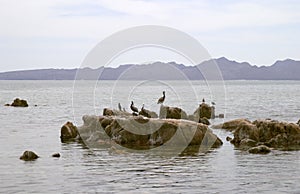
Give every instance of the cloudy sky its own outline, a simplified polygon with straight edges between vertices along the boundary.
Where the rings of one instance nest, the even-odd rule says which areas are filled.
[[[115,32],[131,27],[142,25],[162,25],[174,28],[187,33],[198,40],[209,52],[212,58],[224,57],[241,62],[246,61],[254,65],[271,65],[277,60],[289,58],[300,60],[300,0],[254,0],[250,1],[236,0],[190,0],[184,1],[172,0],[68,0],[0,0],[0,22],[1,26],[0,35],[0,72],[24,69],[59,68],[78,68],[87,54],[98,42]],[[176,58],[166,54],[165,58],[155,58],[155,54],[146,60],[176,60]],[[142,62],[146,59],[140,59],[128,55],[126,62]]]

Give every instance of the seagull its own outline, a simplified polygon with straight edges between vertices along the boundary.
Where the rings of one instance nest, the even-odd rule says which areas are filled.
[[[134,105],[133,101],[131,101],[131,106],[130,107],[133,112],[138,112],[138,110]]]
[[[165,98],[165,91],[163,91],[163,96],[159,98],[157,104],[162,104],[164,102]]]

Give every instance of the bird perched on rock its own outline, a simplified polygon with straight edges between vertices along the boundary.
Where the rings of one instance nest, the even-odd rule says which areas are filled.
[[[133,101],[131,101],[131,106],[130,107],[133,112],[138,112],[138,110],[134,105]]]
[[[205,103],[205,99],[203,97],[202,102]]]
[[[162,104],[164,102],[165,98],[165,91],[163,91],[163,96],[159,98],[157,104]]]

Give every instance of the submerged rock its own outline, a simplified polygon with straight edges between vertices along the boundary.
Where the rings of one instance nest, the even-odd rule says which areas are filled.
[[[122,146],[138,150],[151,149],[165,144],[172,147],[181,146],[196,146],[211,147],[215,148],[222,145],[222,141],[205,125],[190,121],[185,120],[167,119],[158,119],[146,118],[141,116],[131,117],[107,116],[83,116],[84,125],[78,128],[79,131],[82,138],[88,141],[93,137],[95,142],[99,142],[99,139],[110,139]]]
[[[39,158],[39,156],[33,152],[31,151],[25,151],[21,157],[20,158],[21,160],[28,161],[37,160],[35,159]]]
[[[16,98],[11,105],[11,106],[16,107],[28,107],[28,104],[26,100],[21,100],[23,99]]]
[[[180,108],[176,107],[170,107],[161,105],[160,110],[159,118],[176,119],[188,119],[188,117],[185,111]]]
[[[60,137],[62,141],[73,139],[77,137],[78,135],[78,130],[76,126],[71,122],[68,122],[64,124],[61,128],[61,135]]]
[[[248,152],[254,154],[267,154],[271,152],[271,149],[268,147],[264,145],[260,145],[256,147],[254,147],[249,149]]]

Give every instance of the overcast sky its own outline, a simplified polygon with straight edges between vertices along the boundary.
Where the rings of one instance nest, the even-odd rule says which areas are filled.
[[[79,67],[87,53],[99,42],[113,33],[131,27],[141,25],[162,25],[171,27],[185,32],[197,39],[209,52],[214,59],[224,56],[232,60],[249,62],[254,65],[271,65],[277,60],[289,58],[299,60],[300,56],[300,0],[272,0],[266,1],[260,0],[254,1],[230,0],[209,0],[205,1],[197,0],[182,1],[170,0],[102,0],[17,0],[0,0],[0,42],[0,64],[0,72],[24,69],[59,68],[75,68]],[[124,62],[143,62],[144,58],[139,59],[136,55],[128,55]],[[166,55],[165,59],[153,56],[149,56],[148,60],[172,60],[172,55]],[[173,61],[178,59],[174,56]]]

